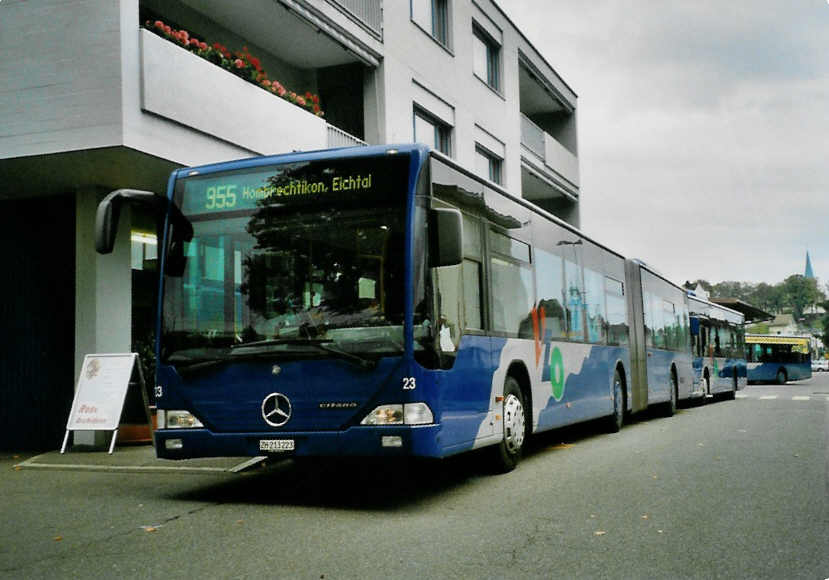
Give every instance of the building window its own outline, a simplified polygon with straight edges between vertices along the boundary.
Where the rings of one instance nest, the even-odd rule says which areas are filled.
[[[449,0],[411,0],[411,17],[413,21],[430,34],[436,40],[444,46],[449,47]]]
[[[414,114],[414,141],[428,145],[434,149],[447,155],[451,155],[451,127],[425,112],[415,107]]]
[[[488,85],[495,90],[500,92],[500,45],[496,42],[485,32],[477,26],[473,26],[473,68],[474,74]]]
[[[503,160],[486,149],[476,144],[475,161],[475,168],[478,175],[491,181],[498,184],[502,184],[502,170]]]

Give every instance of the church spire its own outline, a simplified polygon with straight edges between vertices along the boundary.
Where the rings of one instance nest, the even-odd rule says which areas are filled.
[[[807,250],[806,255],[806,264],[805,268],[804,277],[808,279],[812,279],[815,278],[810,258],[809,252]]]

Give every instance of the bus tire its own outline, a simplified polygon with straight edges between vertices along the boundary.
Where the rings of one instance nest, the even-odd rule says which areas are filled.
[[[496,473],[505,473],[513,470],[520,460],[526,438],[527,430],[526,410],[524,406],[524,399],[519,384],[515,378],[508,376],[505,381],[504,390],[504,398],[502,406],[503,434],[501,442],[492,449],[492,467]]]
[[[617,368],[614,373],[612,389],[613,412],[606,420],[606,427],[608,432],[615,433],[620,431],[624,423],[625,405],[625,401],[621,376]]]
[[[674,369],[672,369],[670,375],[670,383],[669,387],[670,391],[670,396],[669,401],[664,404],[663,409],[663,416],[670,417],[675,414],[677,407],[677,398],[678,396],[677,391],[678,385],[676,373]]]
[[[704,374],[701,380],[701,384],[702,396],[700,400],[700,404],[703,405],[707,402],[707,399],[710,395],[710,379],[708,374]]]
[[[786,373],[784,369],[780,368],[777,372],[775,381],[777,385],[782,385],[786,383],[787,382],[787,378]]]
[[[729,400],[735,400],[737,391],[737,378],[735,373],[732,383],[732,387],[729,391],[724,394],[724,399]]]

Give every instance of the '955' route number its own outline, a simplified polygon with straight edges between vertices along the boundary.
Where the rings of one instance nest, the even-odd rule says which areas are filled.
[[[402,386],[403,390],[412,390],[416,389],[416,377],[404,377],[402,380]]]

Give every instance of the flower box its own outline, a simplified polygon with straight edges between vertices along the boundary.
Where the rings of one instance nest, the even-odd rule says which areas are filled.
[[[141,107],[144,111],[158,115],[260,154],[268,154],[325,148],[327,144],[327,124],[323,119],[281,98],[146,30],[141,29],[141,68],[142,72]]]

